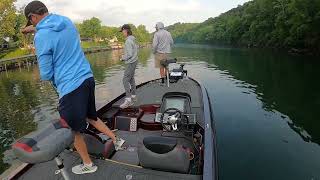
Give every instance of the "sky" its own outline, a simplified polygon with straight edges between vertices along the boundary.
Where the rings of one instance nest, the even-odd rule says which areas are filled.
[[[142,24],[146,26],[148,31],[153,32],[155,24],[160,21],[162,22],[167,26],[179,22],[202,22],[210,17],[214,17],[250,0],[41,0],[48,8],[50,12],[66,16],[70,18],[75,22],[80,22],[86,19],[90,19],[92,17],[96,17],[100,19],[103,25],[120,27],[119,26],[127,23],[131,23],[137,25]],[[19,9],[33,0],[17,0],[16,5]]]

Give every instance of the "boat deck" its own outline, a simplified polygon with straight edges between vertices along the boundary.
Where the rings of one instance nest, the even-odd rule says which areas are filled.
[[[139,129],[139,131],[135,132],[120,131],[116,132],[118,136],[120,136],[127,140],[124,146],[127,149],[123,151],[119,151],[109,160],[93,159],[94,163],[98,166],[97,172],[91,174],[79,175],[74,174],[70,171],[73,166],[81,163],[81,159],[77,153],[66,150],[61,154],[65,167],[66,167],[71,179],[80,180],[90,179],[101,180],[109,179],[112,180],[151,180],[200,180],[202,176],[198,175],[183,174],[159,171],[149,169],[145,169],[140,166],[136,165],[137,159],[137,155],[136,148],[139,142],[145,137],[151,135],[161,135],[163,131],[150,131]],[[20,177],[17,179],[22,180],[44,180],[42,179],[51,180],[58,180],[63,179],[60,174],[56,175],[55,172],[57,169],[56,165],[54,161],[51,161],[43,163],[34,165]]]
[[[202,175],[183,174],[160,171],[149,169],[145,169],[139,166],[139,161],[137,151],[138,144],[147,136],[175,136],[175,134],[166,134],[162,131],[153,131],[145,130],[140,128],[137,132],[117,131],[116,134],[126,140],[126,142],[123,146],[127,148],[123,151],[118,151],[109,159],[104,160],[100,159],[93,159],[94,163],[98,166],[97,172],[91,174],[81,175],[75,175],[70,171],[73,166],[81,163],[81,159],[77,153],[66,150],[61,153],[61,157],[68,172],[71,177],[69,178],[79,180],[83,179],[106,180],[104,179],[117,180],[194,180],[198,180],[202,179]],[[138,107],[142,105],[155,104],[161,104],[163,95],[168,92],[181,92],[188,93],[191,98],[191,109],[192,113],[196,114],[198,124],[203,127],[202,100],[201,88],[198,83],[192,80],[185,79],[179,81],[176,83],[172,83],[169,88],[158,80],[152,81],[141,86],[137,90],[137,96],[138,100],[134,106]],[[61,175],[54,175],[57,168],[54,161],[50,161],[43,163],[34,165],[18,178],[21,180],[44,180],[42,179],[51,180],[63,179]],[[123,102],[124,97],[111,105],[114,107],[118,107]],[[183,139],[178,137],[180,143],[185,144],[193,141]]]

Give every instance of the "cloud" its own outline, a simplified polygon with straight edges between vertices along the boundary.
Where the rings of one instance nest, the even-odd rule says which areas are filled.
[[[249,0],[228,0],[227,2],[224,0],[152,0],[42,0],[47,6],[50,12],[67,16],[76,22],[80,22],[85,19],[88,19],[94,16],[102,20],[103,25],[115,26],[119,26],[125,23],[132,23],[136,25],[143,24],[146,26],[149,31],[153,31],[156,22],[161,21],[168,25],[178,22],[200,22],[212,17],[216,16],[223,12]],[[18,8],[32,1],[30,0],[18,0],[16,4]]]

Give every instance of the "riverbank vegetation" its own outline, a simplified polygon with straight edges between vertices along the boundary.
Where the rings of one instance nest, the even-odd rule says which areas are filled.
[[[17,0],[1,0],[0,3],[0,59],[9,58],[13,58],[19,56],[30,54],[32,48],[33,36],[31,35],[23,35],[19,30],[24,27],[26,23],[26,19],[23,12],[24,8],[16,9],[14,4]],[[85,20],[79,23],[75,23],[76,26],[80,34],[81,40],[82,38],[81,44],[83,48],[88,48],[100,46],[101,47],[106,47],[121,44],[125,41],[121,32],[119,32],[120,27],[111,27],[103,25],[100,19],[93,17],[93,18]],[[144,25],[136,26],[132,24],[131,25],[133,32],[137,39],[138,43],[142,44],[149,43],[151,39],[151,36]]]
[[[179,42],[194,43],[198,43],[230,45],[250,47],[265,47],[290,49],[296,51],[306,51],[319,52],[320,48],[320,0],[253,0],[235,8],[214,18],[210,18],[202,23],[198,24],[190,24],[178,23],[168,27],[169,31],[173,32],[174,39]],[[182,32],[180,29],[184,29]]]
[[[96,42],[101,41],[113,41],[124,42],[123,34],[120,31],[119,33],[120,27],[114,27],[106,26],[102,25],[102,24],[101,20],[95,17],[91,17],[93,18],[85,20],[84,21],[80,23],[76,23],[76,26],[79,32],[82,39],[91,39]],[[139,43],[145,43],[150,42],[151,38],[150,33],[147,31],[145,26],[143,25],[136,26],[132,24],[130,24],[131,27],[134,35]]]
[[[31,50],[22,48],[16,48],[18,49],[13,49],[5,53],[1,54],[0,55],[0,59],[6,59],[18,57],[31,54],[32,52]]]

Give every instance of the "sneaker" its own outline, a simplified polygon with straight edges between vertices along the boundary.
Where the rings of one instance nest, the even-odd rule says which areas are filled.
[[[116,137],[116,141],[113,142],[115,147],[115,150],[118,151],[122,149],[122,145],[124,144],[125,140],[121,139],[123,138]]]
[[[133,105],[133,103],[131,99],[132,98],[125,98],[125,100],[120,106],[121,109],[124,109],[129,107]]]
[[[91,166],[83,164],[81,164],[79,165],[75,166],[72,168],[72,172],[75,174],[81,175],[79,174],[95,173],[93,172],[97,171],[98,167],[96,165],[92,164]]]
[[[137,96],[136,95],[132,95],[131,98],[132,101],[135,102],[137,101]]]

